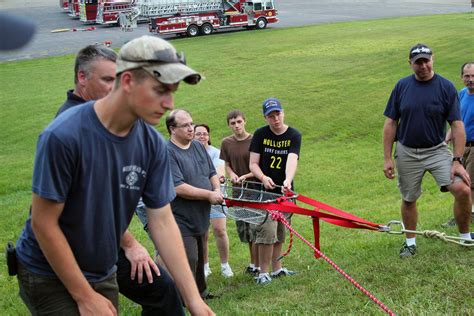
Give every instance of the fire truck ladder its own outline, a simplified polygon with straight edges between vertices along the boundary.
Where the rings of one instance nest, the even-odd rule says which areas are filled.
[[[166,15],[173,15],[178,13],[185,14],[193,13],[206,12],[218,11],[222,9],[222,0],[198,0],[200,1],[192,0],[142,0],[137,3],[142,17],[152,17]]]

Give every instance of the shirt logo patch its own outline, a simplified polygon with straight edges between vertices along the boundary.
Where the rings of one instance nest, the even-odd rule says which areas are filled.
[[[126,182],[129,186],[133,186],[138,180],[138,174],[134,171],[133,171],[129,173],[126,178]]]
[[[145,178],[146,176],[146,171],[141,168],[141,167],[134,165],[129,165],[131,166],[127,166],[123,167],[122,171],[125,176],[125,184],[120,184],[120,188],[130,190],[136,190],[136,191],[140,190],[140,178]]]

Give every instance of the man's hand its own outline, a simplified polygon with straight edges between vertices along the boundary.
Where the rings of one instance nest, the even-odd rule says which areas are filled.
[[[239,177],[238,177],[236,181],[236,183],[240,184],[241,183],[244,181],[246,181],[247,177],[244,175]]]
[[[80,315],[103,315],[110,316],[117,315],[117,312],[112,302],[105,297],[98,293],[93,290],[90,295],[86,298],[75,301],[77,302]]]
[[[384,175],[389,179],[394,179],[395,177],[395,170],[394,166],[393,159],[389,159],[384,161]]]
[[[291,181],[290,181],[286,179],[285,179],[283,183],[282,192],[283,193],[287,193],[285,192],[291,191],[292,187],[291,185]]]
[[[271,178],[267,176],[263,176],[262,179],[262,183],[266,189],[271,189],[271,190],[275,189],[276,185]]]
[[[153,276],[151,270],[152,268],[158,276],[160,273],[159,268],[150,256],[148,252],[142,245],[137,242],[129,247],[122,247],[125,253],[126,258],[130,261],[131,265],[131,279],[134,280],[137,275],[138,279],[138,283],[142,284],[143,278],[143,274],[145,273],[149,283],[153,283]]]
[[[220,175],[222,176],[219,176],[219,182],[221,183],[225,183],[226,179],[224,175]]]
[[[220,188],[213,191],[210,191],[209,194],[208,200],[211,204],[216,205],[222,204],[224,201],[223,195],[220,189]]]
[[[231,176],[230,174],[230,179],[233,184],[235,184],[239,183],[239,179],[240,179],[234,172]]]
[[[465,184],[471,187],[471,182],[470,177],[468,173],[460,162],[456,161],[453,161],[452,167],[451,170],[451,181],[455,181],[454,180],[455,175],[459,176]]]
[[[207,315],[208,316],[214,316],[215,314],[207,304],[201,299],[194,302],[190,302],[188,306],[187,306],[192,316],[196,315],[203,316]]]

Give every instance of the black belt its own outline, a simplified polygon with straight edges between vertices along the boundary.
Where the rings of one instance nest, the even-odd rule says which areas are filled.
[[[464,146],[469,147],[474,147],[474,141],[470,141],[465,143],[467,144]]]

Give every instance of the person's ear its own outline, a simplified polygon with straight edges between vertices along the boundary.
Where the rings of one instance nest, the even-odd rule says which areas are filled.
[[[77,82],[82,86],[84,86],[86,84],[87,80],[87,73],[83,70],[79,70],[77,74]]]
[[[134,84],[134,79],[131,72],[129,71],[124,71],[124,72],[120,74],[120,86],[125,92],[130,92]],[[116,80],[119,79],[119,78],[116,78]]]

